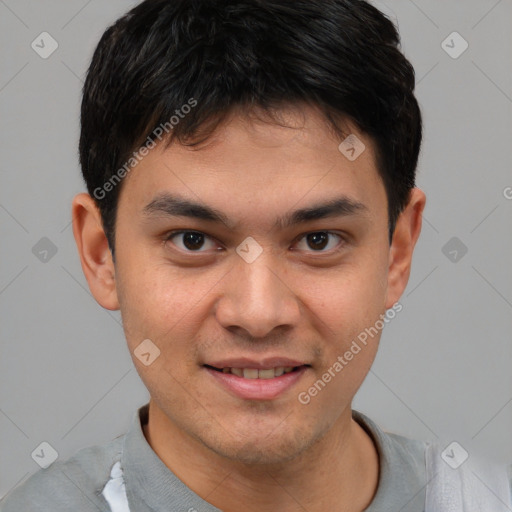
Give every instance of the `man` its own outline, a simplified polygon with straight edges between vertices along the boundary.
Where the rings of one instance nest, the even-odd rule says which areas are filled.
[[[505,474],[493,467],[484,474],[487,490],[475,495],[465,490],[472,474],[447,467],[436,445],[386,433],[350,405],[375,359],[382,328],[402,309],[399,300],[408,282],[414,246],[420,234],[425,194],[414,185],[422,134],[421,115],[414,93],[414,70],[399,50],[399,37],[393,24],[366,1],[352,0],[307,1],[303,0],[146,0],[107,29],[95,51],[84,88],[81,117],[80,159],[89,194],[80,194],[73,200],[73,229],[84,273],[95,298],[103,308],[121,311],[129,351],[152,400],[137,412],[129,432],[105,445],[84,449],[67,462],[57,462],[33,476],[6,499],[2,511],[250,511],[437,511],[478,504],[482,510],[508,510],[509,490]]]

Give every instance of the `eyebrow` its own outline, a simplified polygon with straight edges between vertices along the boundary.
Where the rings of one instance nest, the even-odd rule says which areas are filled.
[[[180,196],[167,193],[163,193],[157,196],[143,208],[143,212],[146,217],[160,216],[177,217],[185,217],[225,224],[230,229],[235,229],[233,224],[224,213],[210,206]],[[360,214],[368,213],[368,208],[361,202],[342,196],[317,204],[312,205],[305,208],[295,210],[277,219],[274,225],[274,229],[281,229],[315,220],[337,217],[342,217]]]

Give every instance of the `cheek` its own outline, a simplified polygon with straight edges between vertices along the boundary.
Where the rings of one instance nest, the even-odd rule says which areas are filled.
[[[309,305],[310,309],[332,329],[331,334],[342,333],[346,336],[357,335],[358,331],[374,323],[379,314],[383,313],[386,295],[384,266],[377,266],[374,261],[373,265],[357,265],[340,269],[324,275],[302,274],[297,282],[301,282],[305,302]]]
[[[148,338],[153,340],[162,351],[171,351],[174,355],[186,350],[192,351],[191,340],[200,326],[208,316],[205,307],[209,302],[209,298],[215,289],[215,285],[222,277],[222,273],[215,271],[201,274],[190,269],[178,269],[164,263],[145,262],[134,254],[119,265],[119,279],[118,293],[126,336],[130,349],[133,350],[141,340]]]
[[[316,286],[311,288],[309,296],[311,310],[317,318],[317,329],[323,339],[323,354],[315,372],[302,389],[298,399],[301,404],[309,404],[308,413],[326,415],[325,421],[331,422],[335,420],[341,408],[350,402],[369,372],[376,355],[382,329],[380,317],[384,312],[385,293],[375,274],[367,273],[365,279],[361,280],[359,272],[347,273],[326,281],[320,286],[316,280]]]
[[[194,287],[194,282],[178,275],[176,270],[170,271],[170,267],[158,266],[150,263],[143,265],[139,259],[136,267],[127,259],[120,267],[120,302],[124,331],[131,357],[140,377],[153,397],[178,408],[184,407],[181,401],[182,388],[187,386],[188,379],[195,363],[193,359],[193,340],[196,334],[194,328],[199,310],[198,303],[206,291],[202,287]],[[147,365],[138,356],[142,342],[149,339],[153,345],[149,345],[149,351],[158,355]],[[136,257],[132,259],[135,264]]]
[[[380,317],[385,311],[386,290],[382,283],[382,276],[385,266],[374,261],[367,265],[361,264],[332,273],[328,279],[307,279],[307,303],[313,314],[311,322],[316,322],[316,328],[324,340],[322,358],[315,378],[327,383],[319,402],[328,401],[343,403],[354,395],[366,376],[375,358],[382,329]],[[321,381],[316,387],[323,389]]]

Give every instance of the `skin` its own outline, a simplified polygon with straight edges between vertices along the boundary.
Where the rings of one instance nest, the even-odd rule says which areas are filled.
[[[333,134],[319,112],[310,107],[288,107],[280,112],[288,127],[252,118],[235,111],[205,144],[193,149],[174,143],[167,149],[157,145],[125,179],[118,203],[114,265],[102,227],[99,212],[89,194],[80,194],[73,200],[73,229],[84,273],[97,303],[110,310],[121,309],[127,344],[138,371],[151,396],[148,425],[143,429],[149,444],[166,465],[197,494],[224,511],[324,510],[363,511],[374,498],[379,479],[379,457],[373,441],[351,417],[351,403],[377,355],[380,332],[306,405],[299,403],[298,394],[308,390],[349,348],[352,341],[398,301],[409,279],[413,250],[420,233],[426,195],[417,187],[411,191],[409,202],[397,222],[391,246],[388,239],[387,199],[383,183],[377,171],[373,141],[347,122],[346,133],[355,133],[367,148],[355,161],[350,161],[337,149],[341,139]],[[239,355],[259,359],[274,356],[290,357],[311,365],[294,386],[272,400],[244,400],[225,391],[202,366],[206,362]],[[144,206],[164,190],[219,209],[235,225],[230,229],[222,223],[179,217],[143,215]],[[367,209],[352,215],[316,220],[285,228],[275,228],[275,219],[295,210],[341,196],[363,203]],[[151,365],[145,367],[132,352],[148,337],[162,351]],[[179,234],[165,242],[166,232],[186,228],[207,234],[194,253]],[[256,260],[249,264],[234,250],[250,235],[264,250]],[[335,233],[320,249],[304,235],[328,231]]]

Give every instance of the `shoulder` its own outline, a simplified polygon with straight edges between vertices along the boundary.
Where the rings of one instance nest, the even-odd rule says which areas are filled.
[[[384,436],[386,437],[392,452],[398,460],[409,465],[415,466],[423,468],[425,465],[425,456],[426,450],[430,442],[422,440],[409,438],[404,436],[389,432],[383,432]]]
[[[512,510],[511,473],[512,469],[507,469],[506,465],[495,461],[474,448],[467,451],[458,443],[454,441],[443,448],[438,442],[434,442],[429,445],[426,456],[427,475],[429,479],[427,490],[427,503],[431,510],[491,510],[495,512],[508,511]]]
[[[125,435],[122,435],[107,443],[82,449],[66,461],[57,461],[45,469],[38,470],[24,482],[10,492],[0,503],[0,512],[61,512],[72,510],[79,510],[83,512],[94,512],[110,510],[101,493],[110,476],[111,467],[120,459]]]

